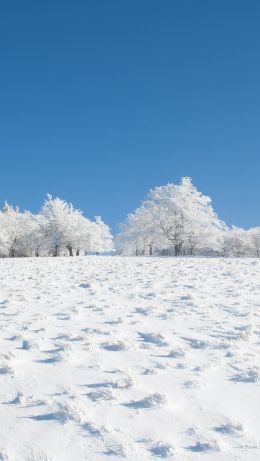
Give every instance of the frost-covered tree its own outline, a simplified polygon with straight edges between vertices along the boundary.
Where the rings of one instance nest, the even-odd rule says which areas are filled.
[[[1,255],[7,257],[23,256],[27,256],[26,250],[23,244],[23,238],[26,233],[30,227],[31,219],[31,213],[27,212],[21,213],[18,208],[14,208],[5,201],[4,207],[0,213],[0,247]]]
[[[123,253],[130,254],[134,254],[134,247],[139,254],[139,248],[149,247],[149,253],[152,254],[151,248],[164,251],[168,249],[170,253],[173,251],[176,256],[183,254],[194,255],[201,251],[219,252],[221,248],[222,233],[226,228],[225,224],[217,216],[212,207],[210,198],[197,191],[190,178],[184,177],[179,185],[169,184],[152,189],[147,198],[135,212],[129,215],[126,221],[122,226],[121,231],[117,239],[119,250]]]
[[[40,233],[42,236],[42,248],[54,256],[59,256],[62,251],[68,251],[71,257],[73,255],[73,251],[79,252],[81,250],[89,250],[91,243],[91,235],[93,227],[91,222],[81,214],[81,212],[73,207],[72,204],[66,202],[58,198],[54,199],[48,194],[40,213],[40,216],[43,218],[40,223]]]
[[[36,215],[31,214],[30,225],[24,235],[22,241],[22,243],[26,249],[27,255],[32,256],[36,256],[45,255],[47,251],[44,251],[45,235],[45,231],[47,222],[45,218],[40,214],[34,214]]]
[[[136,256],[149,254],[150,255],[154,254],[155,249],[163,247],[163,241],[166,246],[166,241],[162,232],[159,228],[155,226],[153,211],[151,207],[147,206],[147,204],[143,204],[140,208],[138,208],[132,213],[127,216],[126,222],[120,225],[120,232],[116,239],[116,245],[118,252],[124,255],[136,255]]]
[[[105,253],[110,252],[114,250],[113,243],[113,238],[109,228],[102,220],[100,216],[96,216],[95,218],[95,222],[92,222],[91,243],[91,251],[96,252],[96,254]]]
[[[224,246],[225,250],[224,252],[225,256],[236,257],[242,257],[259,256],[259,252],[260,238],[257,231],[253,229],[247,230],[233,226],[229,231],[225,233],[224,238]]]
[[[77,210],[70,204],[58,198],[53,198],[48,194],[46,199],[39,214],[33,214],[27,211],[21,213],[18,208],[14,208],[6,202],[0,214],[0,257],[29,256],[45,256],[50,255],[57,256],[67,254],[73,256],[74,254],[79,255],[81,250],[85,252],[94,251],[98,253],[109,252],[113,250],[113,242],[109,227],[99,217],[93,222],[82,215],[81,211]]]
[[[260,257],[260,227],[256,227],[248,230],[248,231],[250,238],[250,246],[252,250],[253,253],[252,256]]]
[[[218,242],[221,231],[225,230],[225,225],[218,217],[214,211],[211,204],[211,199],[198,191],[192,183],[190,178],[184,177],[179,185],[170,184],[154,189],[150,192],[150,200],[154,209],[154,215],[158,226],[162,231],[170,247],[174,247],[175,256],[185,253],[191,255],[195,254],[200,250],[207,249],[211,249],[215,251],[219,249]]]

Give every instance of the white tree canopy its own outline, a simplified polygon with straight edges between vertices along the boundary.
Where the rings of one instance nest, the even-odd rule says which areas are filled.
[[[152,248],[156,251],[165,251],[168,249],[171,254],[173,251],[176,256],[186,254],[192,255],[202,251],[207,251],[216,252],[220,251],[223,245],[223,233],[227,228],[223,221],[220,220],[214,211],[211,204],[211,199],[198,191],[192,183],[190,178],[184,177],[178,185],[173,184],[157,187],[151,190],[147,198],[135,212],[129,215],[126,221],[121,227],[121,232],[117,239],[118,249],[124,254],[145,254],[148,248],[149,254],[152,254]]]
[[[94,222],[83,216],[81,211],[74,208],[72,204],[58,198],[53,198],[48,194],[39,214],[33,214],[27,211],[22,213],[18,209],[15,209],[7,203],[5,203],[2,211],[0,211],[0,257],[27,256],[44,256],[51,255],[56,256],[68,254],[73,255],[78,254],[82,251],[86,252],[93,251],[101,253],[113,250],[112,236],[108,227],[99,216]]]

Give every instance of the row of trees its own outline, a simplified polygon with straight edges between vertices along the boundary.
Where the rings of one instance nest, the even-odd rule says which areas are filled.
[[[260,257],[260,228],[254,228],[247,230],[234,227],[229,229],[223,221],[219,219],[212,207],[211,199],[198,191],[192,183],[191,178],[184,177],[178,185],[170,184],[152,189],[148,196],[134,212],[128,215],[127,219],[121,226],[121,231],[116,239],[116,247],[119,254],[126,255],[150,255],[154,254],[169,255],[189,255],[230,256],[235,257],[250,256]]]
[[[53,199],[49,194],[47,197],[39,214],[32,214],[30,211],[20,212],[18,208],[15,209],[6,202],[0,214],[0,257],[46,256],[47,255],[58,256],[67,254],[71,256],[80,254],[80,252],[110,252],[113,248],[112,236],[108,226],[97,216],[94,222],[83,216],[81,212],[68,203],[58,198]]]
[[[260,257],[260,227],[245,230],[237,227],[228,228],[224,222],[220,219],[212,208],[211,199],[199,192],[188,177],[183,177],[179,185],[170,184],[152,189],[147,197],[135,211],[127,216],[126,220],[121,226],[120,232],[114,241],[117,254],[132,256],[149,255],[161,255],[190,256],[197,255],[243,257]],[[81,212],[65,201],[48,195],[38,215],[28,211],[22,212],[6,203],[0,213],[0,257],[44,256],[77,255],[89,252],[101,253],[114,251],[113,239],[108,226],[97,216],[94,222],[83,216]]]

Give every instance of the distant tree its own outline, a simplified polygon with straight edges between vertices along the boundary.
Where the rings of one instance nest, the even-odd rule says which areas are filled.
[[[147,203],[128,215],[126,221],[120,225],[120,232],[116,239],[116,247],[119,252],[125,255],[136,255],[136,256],[148,254],[151,256],[156,248],[160,248],[166,241],[161,230],[156,226],[152,207],[147,206]]]
[[[238,257],[253,256],[254,247],[251,233],[244,229],[233,226],[229,231],[225,233],[225,240],[224,244],[225,248],[225,256]]]
[[[253,252],[252,256],[260,257],[260,227],[256,227],[248,230],[248,231],[250,238],[251,241],[250,246],[252,248]]]
[[[27,256],[25,249],[22,243],[24,235],[28,230],[30,226],[31,218],[31,213],[29,212],[20,213],[19,208],[14,208],[6,202],[5,203],[1,213],[0,211],[0,240],[1,254],[6,257]]]
[[[72,204],[66,202],[58,198],[54,199],[48,194],[40,213],[41,218],[43,218],[40,223],[40,228],[39,230],[42,237],[42,248],[54,256],[59,256],[61,251],[65,249],[68,251],[70,256],[73,256],[74,250],[79,251],[82,249],[86,250],[90,249],[92,233],[92,224],[88,219],[82,216],[81,212],[73,207]]]
[[[30,224],[27,229],[22,239],[22,244],[26,250],[27,255],[34,256],[39,257],[37,256],[45,255],[44,249],[45,235],[46,225],[47,223],[45,218],[41,215],[37,214],[35,215],[31,214],[30,219]]]
[[[110,252],[114,250],[113,242],[113,238],[109,228],[102,220],[100,216],[96,216],[95,218],[95,222],[91,223],[92,225],[91,240],[91,251],[93,251],[97,253],[98,254],[103,253]]]
[[[202,194],[194,187],[190,178],[184,177],[178,185],[170,184],[152,189],[147,198],[137,210],[128,216],[126,221],[121,227],[121,231],[116,241],[120,252],[128,254],[139,254],[142,247],[141,254],[145,254],[145,249],[148,248],[148,254],[152,254],[154,249],[166,252],[167,248],[170,253],[174,251],[175,256],[186,254],[193,255],[201,251],[220,251],[223,231],[227,229],[223,221],[218,218],[212,207],[210,198]]]

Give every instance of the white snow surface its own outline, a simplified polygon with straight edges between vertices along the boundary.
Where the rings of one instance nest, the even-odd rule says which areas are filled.
[[[96,461],[125,459],[134,461],[164,459],[180,461],[195,460],[229,461],[233,460],[254,461],[260,459],[260,261],[255,259],[145,258],[91,257],[61,258],[8,259],[0,260],[0,460],[19,461]]]

